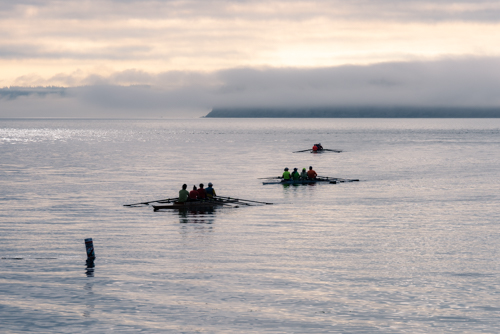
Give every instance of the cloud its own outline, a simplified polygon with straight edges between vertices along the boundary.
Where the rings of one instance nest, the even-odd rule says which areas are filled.
[[[44,76],[53,76],[59,71],[68,72],[103,65],[110,66],[115,71],[133,68],[156,73],[173,70],[213,70],[243,66],[293,66],[320,67],[344,64],[365,64],[386,61],[405,61],[425,57],[429,59],[446,55],[499,56],[500,6],[499,1],[426,1],[364,0],[342,1],[319,0],[313,1],[120,1],[107,0],[99,1],[12,1],[0,0],[0,66],[15,69],[18,76],[34,73]],[[3,74],[8,85],[14,84],[12,75]]]
[[[211,72],[175,71],[156,74],[133,70],[118,72],[97,79],[90,77],[84,79],[95,84],[66,88],[0,88],[0,117],[34,117],[54,117],[64,115],[68,117],[195,117],[204,115],[212,108],[246,108],[250,107],[271,108],[305,108],[339,106],[356,106],[463,107],[500,107],[500,58],[465,58],[443,60],[431,62],[403,62],[383,63],[366,66],[343,66],[307,69],[303,68],[238,68]]]
[[[313,0],[309,1],[301,0],[272,1],[254,0],[217,0],[208,2],[201,0],[182,1],[162,0],[137,0],[65,1],[55,0],[23,1],[0,0],[0,15],[9,15],[15,14],[19,17],[25,17],[34,18],[42,16],[52,20],[65,18],[69,20],[115,20],[121,18],[141,20],[176,19],[195,19],[212,18],[217,20],[224,19],[268,20],[273,19],[305,20],[317,17],[326,16],[336,19],[388,20],[410,20],[423,21],[450,20],[493,21],[498,22],[500,18],[499,14],[500,6],[497,1],[487,0],[434,0],[430,1],[416,0],[352,0],[347,2],[338,0]]]
[[[218,76],[224,84],[217,91],[217,101],[221,107],[250,106],[266,107],[271,106],[292,106],[303,107],[341,105],[368,105],[453,106],[500,106],[500,96],[496,93],[500,85],[500,58],[470,59],[425,62],[387,63],[368,66],[347,66],[313,69],[273,69],[265,70],[237,69],[218,72]]]

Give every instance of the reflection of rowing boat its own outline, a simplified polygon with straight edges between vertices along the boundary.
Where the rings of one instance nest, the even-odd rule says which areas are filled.
[[[286,180],[267,181],[263,182],[263,185],[275,184],[292,185],[312,184],[319,183],[329,183],[333,184],[345,182],[356,182],[360,180],[358,179],[349,179],[337,178],[325,177],[322,177],[314,179],[299,180],[295,180],[285,181]]]
[[[167,209],[181,210],[186,209],[186,210],[199,209],[211,208],[219,206],[227,205],[231,203],[236,203],[238,200],[232,199],[230,200],[203,200],[188,202],[173,202],[172,204],[164,205],[152,205],[155,211]]]

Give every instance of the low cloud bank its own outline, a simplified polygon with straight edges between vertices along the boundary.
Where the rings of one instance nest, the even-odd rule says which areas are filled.
[[[284,110],[341,108],[376,108],[393,108],[450,108],[466,110],[500,108],[500,58],[455,59],[426,62],[385,63],[367,66],[346,66],[308,69],[300,68],[237,68],[209,73],[193,72],[170,72],[155,74],[131,70],[115,73],[107,77],[99,77],[90,85],[64,88],[58,87],[13,87],[0,89],[0,117],[198,117],[207,114],[211,109],[222,110],[237,109]]]

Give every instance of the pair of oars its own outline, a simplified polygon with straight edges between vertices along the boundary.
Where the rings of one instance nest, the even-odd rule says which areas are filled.
[[[351,179],[335,178],[331,177],[317,176],[318,179],[324,179],[332,181],[341,182],[357,182],[360,180],[358,179]]]
[[[178,197],[176,198],[170,198],[158,200],[154,200],[152,201],[135,203],[131,204],[126,204],[122,206],[129,206],[148,205],[151,203],[168,203],[173,202],[179,199]]]
[[[325,151],[329,151],[337,153],[341,153],[343,151],[341,150],[325,149],[321,149],[323,150],[319,150],[316,152]],[[312,149],[307,149],[305,150],[295,151],[291,153],[298,153],[302,152],[313,151]]]
[[[243,202],[257,203],[262,204],[268,205],[272,205],[274,203],[263,202],[259,201],[249,200],[241,199],[232,197],[216,196],[214,197],[226,200],[234,200],[238,202],[242,202],[244,204]]]

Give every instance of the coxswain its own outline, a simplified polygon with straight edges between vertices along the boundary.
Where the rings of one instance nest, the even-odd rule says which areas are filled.
[[[293,174],[291,175],[293,180],[295,181],[300,179],[300,174],[298,173],[298,169],[296,168],[293,169],[295,170],[291,173]]]
[[[187,201],[189,196],[189,192],[185,189],[187,189],[187,184],[183,184],[182,187],[183,188],[179,191],[179,195],[178,202],[185,202]]]
[[[199,184],[199,189],[197,190],[198,192],[198,199],[203,200],[205,200],[207,196],[206,195],[206,189],[205,191],[204,186],[201,182],[201,184]]]
[[[282,176],[282,177],[284,181],[290,181],[291,177],[291,173],[287,170],[289,170],[287,166],[284,170],[284,172]]]
[[[210,182],[209,181],[208,186],[205,190],[205,191],[207,198],[212,198],[216,196],[215,190],[213,188],[213,184]]]
[[[196,201],[198,198],[198,194],[197,187],[195,186],[193,186],[193,191],[192,189],[189,193],[189,201]]]
[[[310,166],[308,171],[307,174],[309,179],[316,179],[317,175],[317,173],[313,170],[312,166]]]
[[[301,174],[300,173],[300,177],[302,180],[306,180],[308,177],[307,173],[306,168],[303,168]]]

